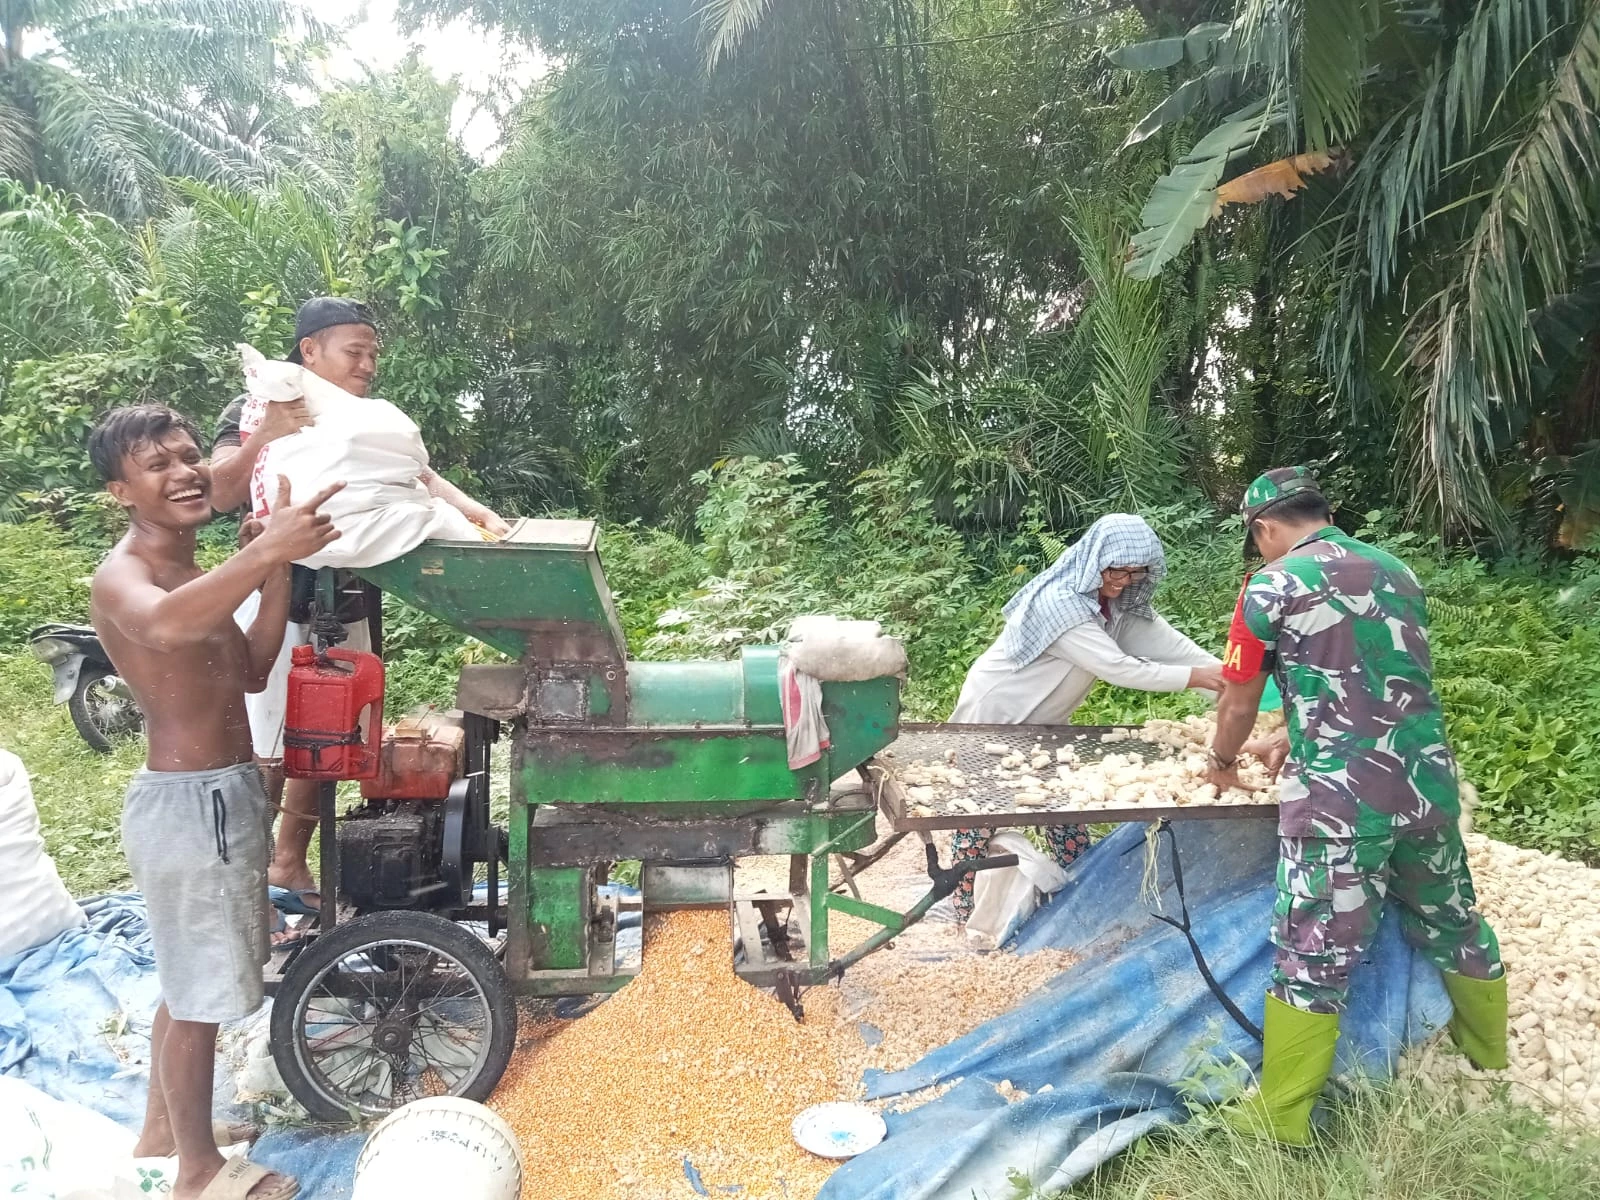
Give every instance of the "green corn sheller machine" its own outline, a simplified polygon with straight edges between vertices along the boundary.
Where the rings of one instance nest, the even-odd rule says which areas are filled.
[[[823,709],[832,742],[818,763],[790,770],[779,690],[779,649],[747,647],[736,661],[631,662],[599,559],[593,521],[523,520],[505,540],[481,544],[431,542],[392,562],[360,572],[379,587],[511,657],[510,663],[463,667],[456,706],[510,729],[510,813],[504,848],[508,865],[505,968],[514,986],[537,995],[584,994],[612,990],[627,980],[615,957],[617,900],[599,889],[617,860],[641,860],[640,888],[644,909],[726,906],[745,952],[737,970],[755,984],[815,983],[843,964],[829,953],[828,911],[846,911],[884,927],[857,951],[874,949],[922,912],[898,913],[829,890],[830,857],[862,851],[875,841],[875,806],[870,787],[833,788],[893,741],[898,733],[900,681],[897,677],[822,683]],[[754,855],[790,855],[788,895],[736,896],[732,862]]]

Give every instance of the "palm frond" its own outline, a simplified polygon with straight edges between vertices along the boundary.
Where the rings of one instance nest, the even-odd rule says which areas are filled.
[[[8,86],[36,116],[12,122],[10,111],[0,115],[0,154],[9,173],[32,175],[80,191],[87,202],[121,217],[136,219],[158,211],[163,198],[160,176],[176,173],[243,183],[260,181],[272,159],[262,153],[262,144],[296,135],[291,86],[312,83],[306,63],[338,34],[295,0],[54,0],[24,21],[48,30],[50,37],[32,55],[9,64]],[[24,142],[31,142],[28,171],[14,170]]]
[[[760,23],[772,0],[707,0],[698,11],[701,22],[701,39],[705,44],[705,64],[707,72],[714,69],[723,57],[733,51]]]
[[[270,162],[257,148],[208,122],[193,111],[150,96],[136,97],[135,105],[149,120],[152,132],[158,140],[158,152],[163,172],[169,176],[226,181],[236,186],[247,186],[264,181],[270,173]]]
[[[1423,379],[1422,413],[1426,475],[1443,513],[1478,522],[1496,522],[1499,513],[1488,484],[1487,456],[1492,453],[1494,415],[1530,384],[1530,367],[1538,350],[1529,314],[1541,301],[1571,288],[1594,240],[1596,177],[1600,170],[1600,2],[1590,2],[1569,49],[1551,77],[1543,99],[1513,143],[1473,225],[1461,258],[1461,269],[1415,316],[1408,331],[1413,340],[1406,363]]]
[[[0,279],[0,361],[47,356],[68,349],[96,348],[123,315],[142,281],[127,231],[105,215],[83,211],[70,197],[43,186],[28,191],[12,182],[0,185]]]
[[[1305,0],[1301,36],[1299,93],[1306,149],[1316,151],[1344,142],[1357,131],[1361,115],[1360,107],[1368,40],[1376,31],[1381,5],[1377,0]]]
[[[1173,427],[1153,404],[1155,389],[1171,355],[1172,336],[1163,328],[1159,285],[1143,281],[1120,266],[1118,250],[1124,235],[1121,214],[1093,209],[1079,202],[1068,225],[1094,293],[1080,321],[1079,335],[1092,338],[1094,365],[1091,391],[1096,413],[1089,432],[1089,446],[1102,477],[1119,479],[1122,496],[1135,505],[1168,491],[1178,472]]]
[[[31,122],[24,112],[4,96],[0,94],[0,177],[27,179],[32,177],[35,151],[34,140],[30,134]]]
[[[17,66],[26,72],[28,86],[37,106],[40,140],[55,175],[67,181],[93,205],[119,217],[138,218],[158,210],[163,193],[163,175],[149,142],[148,129],[138,109],[126,100],[62,68],[35,60],[26,60]]]
[[[1559,10],[1571,9],[1563,0],[1482,0],[1447,54],[1441,50],[1410,103],[1390,117],[1374,134],[1351,176],[1343,236],[1348,253],[1358,256],[1358,270],[1344,277],[1370,300],[1394,285],[1403,249],[1424,233],[1436,188],[1450,163],[1471,160],[1491,133],[1483,117],[1496,111],[1515,70],[1565,20]],[[1353,302],[1363,294],[1358,290],[1346,297]]]

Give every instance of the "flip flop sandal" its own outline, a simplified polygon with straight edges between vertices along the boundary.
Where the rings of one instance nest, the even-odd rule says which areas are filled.
[[[280,909],[275,909],[270,930],[270,950],[274,953],[297,946],[306,939],[308,931],[304,926],[289,927],[285,913]]]
[[[233,1122],[222,1120],[215,1120],[212,1124],[213,1138],[220,1150],[240,1144],[252,1144],[262,1136],[263,1131],[260,1127],[247,1122]]]
[[[227,1160],[224,1166],[200,1194],[197,1200],[292,1200],[299,1193],[300,1185],[296,1179],[271,1170],[242,1157]],[[282,1182],[277,1186],[251,1192],[263,1180],[276,1174]]]
[[[298,889],[269,885],[268,890],[271,904],[281,912],[289,915],[316,916],[320,914],[320,895],[317,888],[313,887]],[[319,905],[312,905],[305,898],[310,895],[319,895]]]

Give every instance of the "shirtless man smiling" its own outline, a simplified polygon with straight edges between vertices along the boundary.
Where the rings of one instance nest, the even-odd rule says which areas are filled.
[[[132,873],[146,900],[163,1000],[153,1024],[149,1099],[136,1157],[177,1155],[180,1163],[172,1200],[290,1200],[299,1184],[240,1158],[225,1161],[216,1144],[210,1115],[217,1023],[247,1016],[262,1003],[262,966],[268,958],[267,885],[270,813],[252,748],[244,695],[263,686],[284,634],[289,601],[289,562],[316,552],[340,535],[317,508],[344,484],[334,483],[304,504],[293,505],[283,480],[271,521],[246,523],[240,552],[208,573],[195,564],[196,532],[211,519],[211,476],[189,421],[162,405],[141,405],[112,410],[91,431],[88,451],[110,494],[129,513],[129,531],[99,566],[91,589],[91,620],[119,674],[138,699],[148,734],[147,766],[132,779],[125,802],[121,836]],[[260,614],[248,630],[240,630],[232,615],[247,596],[261,590]]]

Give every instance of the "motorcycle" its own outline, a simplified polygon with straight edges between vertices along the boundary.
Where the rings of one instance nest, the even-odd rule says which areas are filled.
[[[144,720],[135,700],[106,654],[95,631],[86,625],[48,624],[33,630],[28,637],[33,654],[52,668],[54,676],[54,703],[66,703],[74,725],[85,742],[94,750],[109,754],[115,741],[141,733]]]

